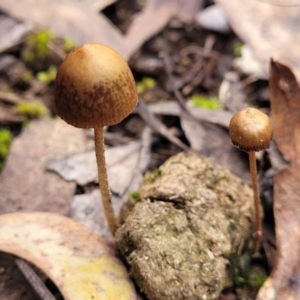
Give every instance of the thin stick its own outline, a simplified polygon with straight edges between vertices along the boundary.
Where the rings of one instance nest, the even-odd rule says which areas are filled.
[[[258,251],[261,243],[262,233],[262,211],[260,202],[259,191],[257,176],[256,160],[254,151],[250,151],[249,154],[249,158],[250,170],[252,182],[252,186],[254,194],[254,198],[255,218],[255,230],[253,234],[254,240],[254,253]]]
[[[108,226],[112,234],[114,235],[116,228],[116,220],[113,209],[111,200],[111,196],[108,183],[106,164],[104,150],[104,135],[103,128],[95,128],[94,133],[95,149],[97,162],[98,174],[99,186],[101,194],[104,211],[108,224]]]
[[[48,289],[45,285],[43,281],[41,279],[27,262],[21,259],[15,259],[15,262],[18,268],[31,286],[35,292],[39,297],[42,300],[56,300],[56,299]]]

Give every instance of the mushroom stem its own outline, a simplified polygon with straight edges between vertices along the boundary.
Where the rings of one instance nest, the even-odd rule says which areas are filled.
[[[99,186],[105,215],[108,223],[108,226],[112,234],[114,235],[116,228],[116,220],[112,206],[111,195],[109,188],[108,182],[106,165],[105,161],[104,138],[104,132],[103,127],[99,128],[96,127],[94,130],[94,134],[95,150],[97,163],[98,175]]]
[[[255,232],[253,233],[254,241],[254,253],[258,251],[261,243],[262,231],[262,211],[260,203],[259,192],[258,182],[257,177],[257,169],[256,164],[255,151],[249,151],[249,160],[251,177],[252,181],[252,185],[254,196],[255,221]]]

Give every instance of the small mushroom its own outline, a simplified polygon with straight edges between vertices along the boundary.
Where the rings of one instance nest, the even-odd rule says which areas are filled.
[[[133,111],[137,103],[137,95],[135,82],[131,71],[126,61],[114,50],[102,44],[84,44],[71,51],[63,61],[58,70],[55,83],[54,104],[57,114],[68,123],[76,127],[83,128],[94,128],[94,133],[95,149],[97,162],[99,183],[104,210],[110,231],[114,234],[116,229],[116,220],[111,201],[111,197],[108,184],[106,166],[104,152],[104,140],[103,127],[116,124],[120,122]]]
[[[254,252],[257,252],[260,246],[262,233],[262,211],[259,196],[259,190],[258,185],[256,164],[255,151],[259,151],[269,147],[273,131],[271,122],[268,116],[257,109],[253,108],[245,108],[234,115],[231,120],[229,126],[229,131],[232,143],[233,144],[249,154],[250,170],[254,195],[255,219],[255,231],[253,235],[255,240],[254,247]]]

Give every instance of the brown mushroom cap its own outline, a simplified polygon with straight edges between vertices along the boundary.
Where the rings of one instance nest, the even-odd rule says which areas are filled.
[[[238,147],[242,150],[247,152],[252,151],[259,151],[265,149],[269,147],[273,132],[272,125],[268,116],[257,109],[253,108],[247,108],[240,111],[233,116],[231,120],[229,125],[229,129],[231,140],[234,145]]]
[[[126,61],[114,50],[102,44],[85,44],[76,48],[68,54],[60,66],[57,73],[55,84],[54,103],[57,114],[68,123],[76,127],[85,128],[90,128],[101,127],[116,124],[123,120],[126,116],[130,114],[137,104],[137,95],[135,83],[132,73]]]

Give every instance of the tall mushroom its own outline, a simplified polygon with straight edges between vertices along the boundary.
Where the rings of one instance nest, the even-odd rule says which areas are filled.
[[[108,184],[106,166],[104,152],[104,140],[103,127],[118,123],[131,113],[137,104],[137,95],[135,83],[132,73],[126,61],[114,50],[102,44],[84,44],[71,51],[63,61],[58,70],[55,83],[54,103],[57,114],[68,123],[76,127],[83,128],[94,128],[94,136],[98,173],[99,183],[104,210],[110,231],[114,234],[116,229],[116,220],[111,201],[111,197]]]
[[[254,247],[254,252],[258,251],[261,242],[262,230],[262,212],[259,195],[259,191],[257,177],[257,173],[255,151],[259,151],[269,147],[273,132],[272,125],[268,116],[257,109],[253,108],[245,108],[234,115],[231,120],[229,126],[229,130],[232,144],[238,147],[249,154],[250,170],[254,195],[255,219],[255,231],[253,235],[255,240]]]

